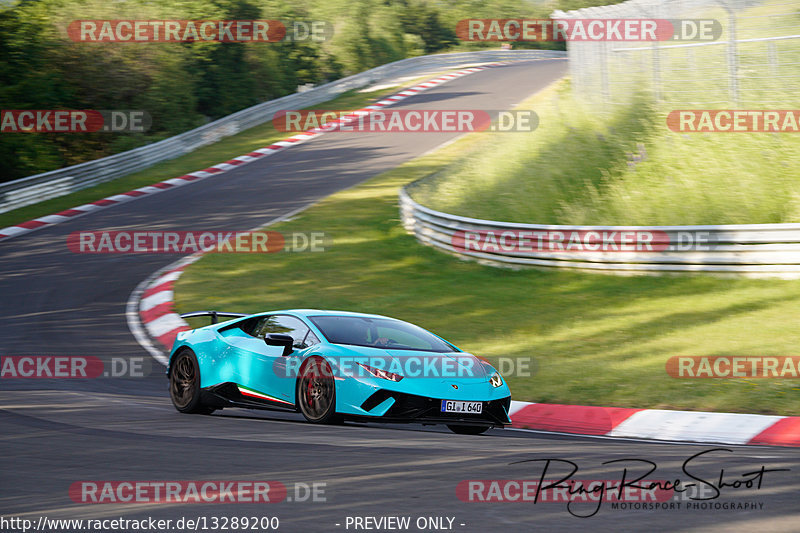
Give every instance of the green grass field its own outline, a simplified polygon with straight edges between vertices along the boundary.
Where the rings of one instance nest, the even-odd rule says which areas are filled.
[[[246,312],[298,307],[329,308],[386,314],[422,325],[468,351],[493,358],[504,356],[535,358],[536,373],[530,378],[507,376],[515,399],[541,402],[800,415],[800,380],[681,380],[668,377],[664,365],[671,355],[798,355],[800,343],[796,314],[800,304],[800,286],[798,282],[695,277],[619,277],[565,272],[504,270],[466,262],[419,244],[400,227],[397,200],[398,188],[468,154],[480,146],[481,136],[475,134],[360,185],[330,197],[291,220],[270,228],[282,231],[325,231],[333,238],[332,248],[322,253],[280,253],[269,255],[211,254],[189,267],[176,286],[177,307],[181,312],[210,308]]]
[[[649,59],[649,53],[616,64],[619,70],[608,73],[611,80],[629,80],[613,87],[639,87],[642,92],[627,105],[588,105],[571,97],[567,80],[519,105],[540,114],[539,128],[533,133],[485,133],[481,147],[417,185],[411,194],[417,202],[438,210],[471,217],[524,223],[608,225],[675,225],[800,222],[800,133],[674,133],[667,128],[666,115],[674,109],[798,109],[800,100],[795,81],[800,78],[800,39],[778,41],[775,68],[768,66],[766,43],[740,43],[739,48],[741,103],[723,103],[728,95],[724,46],[663,50],[663,92],[673,99],[657,104],[647,95],[651,74],[648,63],[640,67],[634,59]],[[795,12],[774,20],[763,17],[792,11],[792,5],[763,5],[740,12],[739,37],[773,35],[769,25],[796,25],[800,18]],[[710,11],[707,16],[727,20],[722,9]],[[683,93],[674,91],[690,91],[692,104],[680,103]],[[694,101],[699,93],[705,101]]]
[[[533,109],[540,115],[540,125],[534,133],[485,133],[482,146],[413,187],[412,197],[423,205],[448,213],[487,219],[540,224],[637,225],[677,225],[800,222],[800,135],[796,133],[673,133],[665,128],[666,112],[644,99],[609,116],[596,115],[569,96],[567,80],[521,104],[521,108]]]

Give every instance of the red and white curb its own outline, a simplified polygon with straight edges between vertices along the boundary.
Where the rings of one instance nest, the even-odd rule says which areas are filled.
[[[161,192],[221,174],[237,167],[284,150],[289,147],[301,144],[335,129],[335,124],[346,124],[358,117],[395,104],[409,97],[457,78],[494,67],[511,63],[510,61],[489,63],[479,66],[466,68],[426,81],[330,122],[331,126],[314,128],[294,135],[278,142],[205,169],[136,189],[125,193],[113,195],[97,201],[85,204],[53,214],[0,229],[0,241],[5,240],[43,228],[58,224],[79,216]]]
[[[584,435],[689,442],[754,445],[800,446],[800,417],[791,417],[728,413],[682,411],[545,404],[512,401],[510,412],[512,427]]]
[[[142,294],[139,303],[139,317],[149,336],[154,339],[162,346],[170,351],[177,334],[188,329],[188,324],[174,311],[173,298],[173,285],[190,262],[186,262],[176,268],[169,270],[152,281]]]
[[[175,311],[173,286],[187,266],[201,258],[202,254],[198,253],[177,261],[158,271],[140,284],[129,297],[126,313],[129,328],[139,344],[145,348],[153,358],[166,366],[170,358],[164,353],[170,354],[174,340],[178,333],[189,329],[188,325]]]
[[[171,351],[176,336],[181,332],[189,329],[188,323],[181,318],[174,308],[174,285],[186,267],[200,259],[206,251],[201,251],[180,259],[162,268],[140,283],[131,294],[126,305],[126,316],[129,329],[139,344],[149,352],[153,358],[166,366],[169,361],[168,355]],[[312,202],[266,222],[250,230],[262,229],[292,217],[311,206]]]

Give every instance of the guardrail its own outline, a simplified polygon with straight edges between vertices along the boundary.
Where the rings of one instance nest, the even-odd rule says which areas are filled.
[[[493,266],[562,268],[619,274],[689,273],[694,272],[727,274],[756,277],[800,278],[800,224],[770,224],[671,226],[578,226],[525,224],[476,219],[444,213],[422,206],[411,198],[404,187],[399,194],[400,212],[404,227],[422,243],[436,247],[456,255]],[[638,236],[649,235],[653,250],[638,250],[636,244],[628,246],[606,246],[596,245],[611,234],[610,242],[628,238],[635,244]],[[575,235],[575,250],[569,250],[570,237]],[[519,246],[525,241],[530,246]],[[485,239],[491,233],[492,240]]]
[[[390,78],[436,69],[444,69],[470,63],[566,57],[566,52],[543,50],[525,50],[509,51],[485,51],[443,54],[409,58],[388,64],[307,90],[253,106],[194,129],[158,142],[96,160],[0,184],[0,213],[66,194],[123,176],[141,170],[159,162],[174,158],[231,135],[268,121],[280,110],[304,108],[329,100],[347,91],[369,85]]]

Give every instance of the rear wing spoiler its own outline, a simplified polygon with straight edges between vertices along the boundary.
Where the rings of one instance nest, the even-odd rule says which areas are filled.
[[[190,318],[206,316],[211,316],[211,324],[218,324],[218,317],[233,318],[240,318],[249,316],[249,314],[237,313],[222,312],[214,311],[198,311],[194,312],[186,313],[180,315],[181,318]]]

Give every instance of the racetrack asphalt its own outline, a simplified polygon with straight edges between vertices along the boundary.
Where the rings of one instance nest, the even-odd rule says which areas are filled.
[[[141,357],[152,368],[147,377],[122,379],[0,379],[0,513],[4,517],[101,518],[279,516],[281,531],[355,531],[347,517],[410,516],[412,528],[419,517],[452,517],[454,530],[476,532],[499,528],[504,531],[638,531],[642,530],[723,531],[798,531],[798,449],[656,443],[557,435],[498,429],[478,437],[454,435],[442,427],[349,424],[335,427],[312,426],[294,414],[227,410],[208,416],[180,415],[170,404],[161,367],[135,342],[126,324],[125,305],[135,287],[155,271],[179,258],[175,255],[80,255],[67,250],[66,239],[71,232],[109,230],[246,230],[399,165],[457,136],[453,133],[397,134],[328,133],[314,140],[232,170],[221,175],[64,222],[0,244],[0,356],[46,355],[93,356],[103,359]],[[684,500],[680,509],[620,510],[606,503],[590,518],[573,517],[564,502],[482,503],[461,501],[455,492],[459,482],[474,479],[538,479],[544,463],[523,461],[548,458],[574,461],[580,468],[572,479],[619,479],[623,469],[619,463],[601,464],[614,459],[648,459],[659,467],[648,479],[691,479],[681,467],[693,455],[712,448],[727,448],[690,461],[689,471],[710,482],[734,481],[762,468],[791,470],[764,473],[762,487],[724,487],[719,497],[705,502],[707,508],[687,509]],[[84,480],[207,480],[277,480],[292,488],[294,483],[325,483],[325,502],[294,501],[269,504],[90,504],[71,501],[68,490],[74,482]],[[397,109],[507,109],[566,73],[566,61],[544,60],[500,66],[460,78],[403,101]],[[589,514],[595,503],[571,507],[575,514]],[[723,508],[742,502],[755,503],[757,508],[746,510]],[[280,290],[279,280],[269,280],[260,290]],[[0,523],[0,530],[19,531]]]

